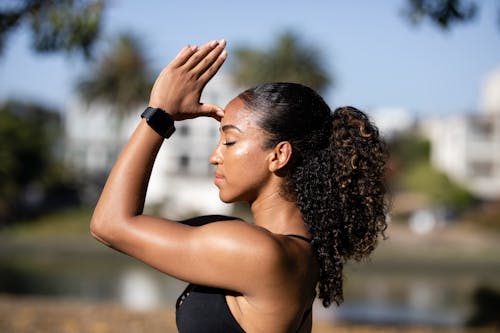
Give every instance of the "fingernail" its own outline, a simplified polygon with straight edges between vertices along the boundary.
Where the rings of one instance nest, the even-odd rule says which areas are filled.
[[[224,45],[226,44],[226,40],[225,39],[221,39],[220,41],[219,39],[219,44]]]
[[[225,49],[221,54],[220,56],[224,58],[228,57],[227,56],[227,52]]]
[[[193,45],[192,47],[191,45],[191,50],[194,51],[195,51],[199,48],[198,47],[197,45]]]

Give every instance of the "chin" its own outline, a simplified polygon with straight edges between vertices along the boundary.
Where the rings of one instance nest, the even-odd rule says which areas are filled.
[[[241,202],[245,202],[247,201],[242,198],[237,196],[233,196],[226,194],[224,194],[221,190],[219,193],[219,197],[221,201],[228,204],[231,203]]]
[[[227,204],[234,203],[235,201],[222,198],[221,196],[220,199],[220,200],[225,203]]]
[[[222,202],[227,203],[231,203],[236,202],[230,198],[222,194],[222,192],[219,192],[219,197]]]

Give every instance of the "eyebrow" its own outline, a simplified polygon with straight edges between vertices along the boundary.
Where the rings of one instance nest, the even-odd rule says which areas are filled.
[[[222,131],[223,132],[224,132],[228,130],[233,129],[241,133],[243,133],[243,131],[241,129],[234,125],[224,125],[224,127],[223,125],[221,129]]]

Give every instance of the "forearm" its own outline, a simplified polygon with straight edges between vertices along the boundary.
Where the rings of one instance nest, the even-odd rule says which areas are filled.
[[[98,239],[106,241],[106,238],[113,236],[117,231],[122,230],[127,221],[136,216],[142,214],[148,184],[154,162],[163,141],[163,138],[150,128],[144,120],[142,120],[123,149],[110,174],[104,188],[93,214],[91,224],[91,231]]]
[[[128,228],[135,217],[142,214],[148,184],[155,159],[163,141],[162,137],[149,127],[145,120],[142,120],[123,150],[110,174],[94,212],[91,223],[91,231],[94,236],[106,244],[113,246],[115,240],[126,238],[126,234],[134,228]],[[222,40],[209,42],[200,48],[196,46],[185,46],[169,65],[164,68],[157,78],[151,92],[149,106],[168,110],[170,116],[176,121],[203,116],[208,116],[220,119],[224,114],[223,110],[218,106],[212,104],[200,103],[200,97],[204,86],[218,70],[225,60],[227,55],[224,50],[226,43]]]

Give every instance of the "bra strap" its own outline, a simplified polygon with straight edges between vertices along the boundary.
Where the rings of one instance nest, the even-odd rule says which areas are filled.
[[[300,239],[309,243],[311,243],[312,240],[303,236],[294,234],[287,234],[284,236],[294,237]]]

